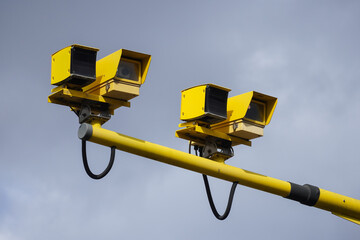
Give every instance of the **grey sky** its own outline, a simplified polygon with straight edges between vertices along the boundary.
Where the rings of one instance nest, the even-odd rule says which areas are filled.
[[[180,90],[204,83],[213,83],[232,89],[230,96],[254,90],[278,97],[278,105],[270,125],[266,127],[264,137],[253,141],[253,147],[240,146],[235,148],[235,155],[228,164],[284,180],[302,184],[309,183],[334,192],[360,199],[359,158],[360,78],[360,3],[355,1],[120,1],[0,1],[0,63],[2,90],[0,97],[1,121],[0,132],[0,240],[45,239],[246,239],[358,239],[360,235],[358,226],[324,211],[242,186],[237,188],[231,213],[227,220],[219,221],[214,218],[208,205],[201,175],[150,160],[117,151],[114,167],[107,177],[100,181],[89,179],[83,169],[81,158],[81,144],[77,137],[78,124],[75,115],[65,107],[47,103],[47,97],[50,93],[51,54],[64,47],[76,43],[99,48],[98,59],[122,48],[152,54],[152,61],[146,81],[140,90],[140,96],[132,100],[132,107],[119,109],[105,128],[187,152],[187,142],[176,138],[173,133],[178,129],[180,105]],[[100,171],[106,164],[110,149],[89,143],[88,154],[93,171]],[[210,179],[216,204],[220,211],[224,210],[231,183]]]

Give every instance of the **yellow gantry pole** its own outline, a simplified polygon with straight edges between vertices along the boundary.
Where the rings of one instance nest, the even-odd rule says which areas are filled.
[[[300,185],[270,177],[231,166],[221,162],[214,161],[177,150],[142,140],[131,137],[102,128],[100,124],[90,124],[84,123],[80,126],[78,134],[80,139],[89,141],[109,147],[115,146],[116,149],[179,167],[228,181],[233,182],[237,181],[241,185],[253,188],[294,200],[306,205],[316,207],[331,212],[336,215],[358,224],[360,224],[360,200],[334,193],[308,184]]]

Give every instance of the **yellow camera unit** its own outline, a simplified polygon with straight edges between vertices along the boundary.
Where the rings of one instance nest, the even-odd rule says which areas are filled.
[[[201,147],[203,156],[213,159],[219,158],[226,159],[232,156],[232,152],[231,147],[241,144],[251,146],[251,140],[258,137],[263,136],[263,129],[270,122],[277,103],[277,98],[253,91],[229,98],[227,98],[230,89],[225,88],[211,84],[206,84],[190,88],[182,91],[180,119],[186,122],[179,124],[182,129],[176,131],[175,135],[180,138],[189,140],[193,146]]]
[[[130,107],[129,100],[139,95],[139,87],[144,83],[148,70],[151,58],[149,55],[122,49],[96,62],[96,54],[98,49],[80,45],[74,44],[56,52],[52,56],[51,84],[58,86],[52,90],[52,94],[48,98],[48,102],[69,106],[79,117],[79,122],[90,122],[97,118],[102,124],[111,118],[109,116],[114,114],[114,110],[122,106]]]
[[[249,140],[259,137],[263,136],[263,130],[265,126],[269,124],[275,109],[277,102],[277,98],[253,91],[247,93],[232,97],[228,99],[227,120],[217,124],[212,125],[211,128],[213,130],[225,133],[234,136]]]
[[[52,55],[51,76],[51,84],[59,86],[62,85],[66,85],[67,88],[72,89],[80,89],[85,86],[95,81],[96,77],[95,69],[96,61],[96,56],[98,49],[80,45],[74,44],[58,51]]]
[[[120,100],[129,100],[139,95],[139,88],[145,81],[151,59],[151,56],[146,54],[135,52],[123,49],[122,49],[97,61],[96,66],[96,81],[83,89],[85,93],[89,93]]]

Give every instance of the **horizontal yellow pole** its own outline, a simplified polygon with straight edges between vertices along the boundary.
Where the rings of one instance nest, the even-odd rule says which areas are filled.
[[[329,211],[338,216],[346,219],[360,225],[360,201],[356,199],[322,189],[320,189],[320,196],[315,206],[316,207],[325,210]]]
[[[356,199],[351,198],[324,190],[314,186],[308,185],[302,186],[235,167],[226,164],[222,162],[214,161],[160,145],[131,137],[102,128],[100,124],[96,124],[92,125],[84,123],[79,127],[79,138],[85,140],[109,147],[115,146],[116,149],[172,165],[232,182],[236,181],[240,184],[249,187],[298,201],[304,204],[326,210],[349,220],[355,222],[360,220],[360,201]]]

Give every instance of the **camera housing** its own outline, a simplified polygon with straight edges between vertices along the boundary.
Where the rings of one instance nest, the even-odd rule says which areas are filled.
[[[228,134],[232,136],[243,138],[248,140],[263,136],[263,131],[264,127],[270,123],[273,114],[277,103],[277,98],[260,93],[258,92],[252,91],[236,96],[232,97],[228,99],[227,113],[227,117],[226,121],[211,125],[211,129],[217,131],[222,132]]]
[[[211,124],[217,123],[223,121],[227,119],[227,102],[229,89],[212,84],[205,84],[183,90],[181,94],[181,110],[180,119],[184,121],[197,121],[202,123]]]
[[[255,138],[263,136],[264,127],[269,124],[277,104],[277,98],[253,91],[229,98],[227,98],[229,89],[210,84],[206,84],[182,90],[182,94],[180,119],[186,122],[179,124],[180,129],[176,131],[175,136],[190,141],[192,145],[202,147],[217,146],[220,150],[220,154],[228,151],[230,147],[242,144],[244,145],[251,146],[251,140]],[[232,157],[229,153],[225,158]]]
[[[227,110],[228,106],[228,93],[232,90],[212,84],[204,84],[183,90],[181,94],[181,104],[180,119],[185,122],[179,124],[180,129],[176,131],[175,136],[184,139],[191,141],[192,145],[204,147],[207,146],[216,146],[224,151],[229,153],[231,146],[242,144],[250,146],[252,142],[235,136],[231,136],[226,133],[211,129],[211,126],[226,121],[228,112]],[[231,157],[229,155],[225,158]]]
[[[125,49],[121,49],[101,59],[96,62],[96,80],[91,84],[83,88],[84,93],[94,94],[115,99],[123,100],[127,101],[139,95],[139,88],[145,81],[151,59],[150,55],[127,50]]]
[[[130,99],[139,95],[139,86],[144,83],[151,59],[150,55],[144,54],[122,49],[96,62],[96,54],[98,49],[75,44],[55,52],[52,57],[51,84],[58,86],[51,90],[52,94],[48,96],[48,102],[68,106],[79,116],[79,122],[91,122],[95,120],[104,123],[109,120],[115,109],[123,106],[130,107]]]
[[[87,85],[95,81],[96,77],[96,57],[98,49],[90,47],[75,44],[64,48],[52,54],[51,75],[51,84],[56,86],[65,85],[70,89],[76,89],[78,90]]]

